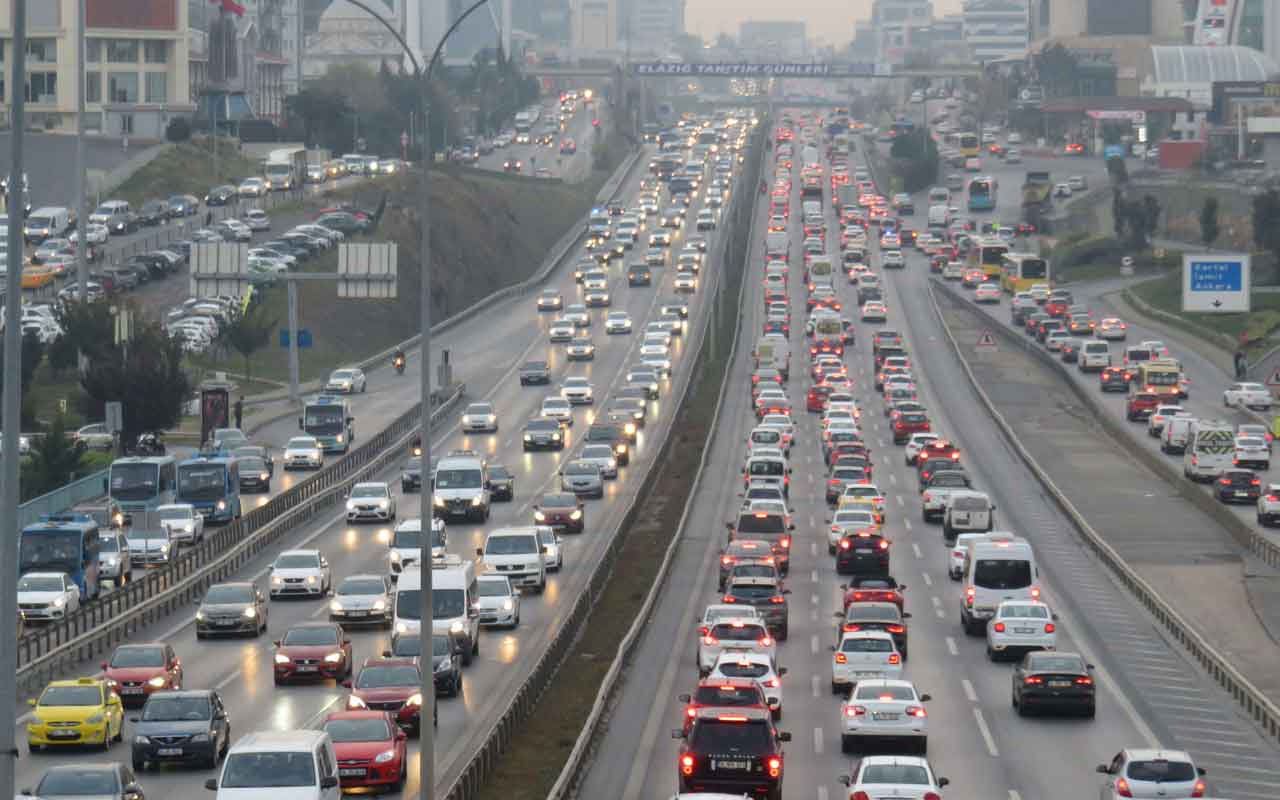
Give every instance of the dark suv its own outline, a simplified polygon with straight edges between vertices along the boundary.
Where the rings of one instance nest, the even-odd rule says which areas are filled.
[[[206,769],[215,768],[229,748],[231,731],[227,712],[217,691],[209,689],[158,692],[149,697],[139,716],[132,718],[134,730],[131,759],[134,770],[140,772],[151,766],[173,763],[191,764]]]
[[[900,610],[895,602],[860,602],[850,604],[843,615],[838,612],[834,615],[842,620],[835,633],[838,640],[843,633],[871,630],[882,631],[890,634],[903,660],[907,660],[908,646],[908,634],[906,620],[912,616]]]
[[[791,741],[790,733],[776,731],[767,710],[748,708],[734,709],[708,708],[700,710],[688,732],[678,729],[672,731],[673,738],[683,739],[677,759],[677,772],[680,792],[745,793],[764,796],[769,800],[782,800],[783,752],[780,744]]]
[[[1228,469],[1223,471],[1215,486],[1215,492],[1218,499],[1224,503],[1255,503],[1260,495],[1260,478],[1253,471],[1242,469]]]

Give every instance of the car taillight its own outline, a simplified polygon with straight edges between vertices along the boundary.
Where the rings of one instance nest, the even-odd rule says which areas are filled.
[[[714,646],[719,643],[717,638],[709,635],[703,636],[703,644],[707,646]]]
[[[1122,778],[1117,778],[1115,785],[1115,791],[1117,796],[1121,797],[1132,798],[1133,796],[1126,779]]]
[[[1032,586],[1030,593],[1032,598],[1035,599],[1039,599],[1041,595],[1041,591],[1040,591],[1039,587]]]
[[[882,539],[879,544],[879,550],[887,550],[889,546],[889,542]]]
[[[866,792],[862,791],[857,791],[852,794],[849,800],[871,800],[870,796]]]
[[[770,598],[770,603],[775,604],[784,604],[786,601],[785,597],[781,595],[776,595]]]
[[[840,664],[847,664],[847,658],[845,654],[841,653],[836,653],[834,657],[835,663]]]
[[[686,754],[681,756],[680,761],[680,767],[682,774],[687,776],[693,774],[695,763],[695,758],[691,755]]]
[[[780,757],[772,756],[767,759],[768,773],[771,778],[777,778],[780,776],[782,765],[782,761]]]
[[[867,713],[865,708],[861,706],[850,706],[846,705],[844,711],[845,716],[852,718],[863,715]]]
[[[952,552],[953,557],[959,558],[963,558],[965,554],[965,550],[957,549]]]
[[[1260,485],[1260,480],[1255,478],[1250,481],[1251,485],[1256,486]]]
[[[1003,633],[1006,629],[1006,625],[1002,622],[996,622],[993,626],[994,631],[998,633]]]
[[[722,600],[722,602],[731,604],[737,602],[737,599],[731,595],[725,595]]]
[[[766,636],[759,639],[758,644],[763,647],[769,647],[773,646],[774,642],[770,637]]]
[[[925,793],[922,800],[942,800],[941,796],[934,792],[930,791]]]
[[[696,717],[697,711],[696,707],[692,706],[688,706],[686,710],[687,716],[691,719]]]
[[[1045,624],[1044,629],[1044,633],[1054,633],[1056,629],[1055,624],[1051,622]]]
[[[1206,789],[1206,783],[1202,780],[1197,780],[1194,786],[1191,796],[1193,798],[1197,798],[1204,797]]]
[[[841,539],[839,543],[839,547],[843,550],[848,550],[851,546],[851,542],[847,539]]]
[[[905,632],[905,627],[901,625],[889,625],[886,629],[889,633],[896,634],[900,634]]]
[[[905,713],[909,716],[920,718],[925,718],[927,714],[924,708],[919,706],[910,706],[906,708]]]
[[[1085,676],[1077,677],[1074,682],[1076,685],[1083,686],[1092,686],[1094,682],[1092,678]]]
[[[734,561],[733,557],[727,556],[723,556],[720,562],[724,565],[731,565]]]
[[[791,545],[791,541],[789,537],[784,537],[781,541],[781,546],[784,548],[789,548]]]
[[[768,680],[763,682],[763,686],[767,688],[778,688],[779,682],[777,678],[772,678]]]
[[[972,608],[974,604],[975,600],[976,589],[973,587],[967,587],[965,593],[965,602],[966,606]]]
[[[889,655],[888,663],[892,665],[896,665],[901,663],[901,655],[897,653],[893,653]]]
[[[1024,679],[1024,685],[1042,685],[1044,682],[1043,678],[1036,676],[1029,676]]]

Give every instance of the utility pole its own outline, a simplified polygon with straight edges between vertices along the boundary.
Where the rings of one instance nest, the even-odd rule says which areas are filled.
[[[81,74],[77,89],[77,130],[75,159],[76,183],[76,228],[77,240],[76,247],[78,295],[79,302],[86,302],[89,271],[87,260],[86,223],[87,210],[86,205],[87,184],[84,149],[86,101],[85,95],[86,87],[85,50],[86,0],[78,0],[76,31],[77,62],[80,66]]]
[[[15,534],[20,495],[19,488],[20,462],[19,444],[21,393],[21,284],[24,240],[23,147],[24,141],[26,0],[13,0],[11,70],[8,74],[12,100],[10,170],[7,209],[8,214],[5,309],[7,322],[3,339],[4,364],[9,377],[4,382],[1,422],[3,427],[0,460],[4,468],[0,481],[3,508],[0,517],[8,532],[5,538],[7,556],[0,560],[8,566],[0,567],[0,618],[6,642],[15,643],[17,616],[16,585],[18,574],[18,538]],[[5,680],[0,690],[0,763],[0,797],[14,797],[17,759],[17,680]],[[0,647],[0,675],[12,676],[17,674],[17,655],[15,646]]]
[[[303,64],[305,48],[304,19],[304,12],[305,0],[294,0],[296,4],[296,45],[295,49],[296,55],[296,92],[301,93],[303,86]]]

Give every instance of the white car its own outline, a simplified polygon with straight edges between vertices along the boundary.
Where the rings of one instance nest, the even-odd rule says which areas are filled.
[[[323,465],[323,451],[317,439],[310,436],[298,436],[290,439],[284,448],[282,460],[284,470],[301,469],[320,469]]]
[[[1229,407],[1246,408],[1257,411],[1266,411],[1272,408],[1272,397],[1266,386],[1258,383],[1232,383],[1223,393],[1223,405]]]
[[[861,306],[860,313],[860,319],[864,322],[885,322],[887,319],[887,307],[883,302],[877,301],[868,301]]]
[[[980,532],[960,533],[949,548],[948,561],[948,576],[955,581],[959,581],[963,577],[964,565],[969,543],[987,535]]]
[[[394,521],[397,514],[396,501],[386,482],[361,482],[353,486],[347,498],[345,506],[346,519],[350,523],[368,520],[377,521]]]
[[[572,405],[579,405],[592,404],[594,399],[593,388],[587,378],[580,376],[570,376],[565,378],[560,391],[561,397],[566,400]]]
[[[91,244],[103,244],[107,242],[109,237],[109,230],[105,225],[97,223],[90,223],[85,226],[85,233],[86,243]],[[72,243],[78,242],[78,231],[72,231],[67,239]]]
[[[1127,333],[1127,324],[1123,322],[1120,318],[1111,317],[1101,319],[1098,326],[1095,330],[1095,336],[1100,339],[1105,340],[1115,340],[1122,341],[1126,339]]]
[[[673,288],[675,292],[690,293],[696,292],[698,285],[698,280],[696,275],[691,272],[677,272],[673,281]]]
[[[1053,196],[1056,198],[1068,198],[1072,196],[1072,188],[1066,183],[1056,183],[1053,188]]]
[[[941,438],[937,433],[913,433],[905,446],[904,455],[906,465],[915,465],[918,456],[923,448],[931,442],[935,441]]]
[[[24,620],[32,621],[57,620],[78,611],[80,603],[80,593],[78,588],[65,572],[29,572],[19,578],[17,586],[17,599],[19,612]]]
[[[700,676],[708,675],[718,662],[722,654],[729,652],[746,652],[763,654],[773,662],[776,658],[776,640],[769,633],[763,619],[731,618],[718,620],[706,626],[706,632],[700,634],[697,650],[697,661]]]
[[[243,215],[245,224],[253,231],[258,232],[265,231],[269,231],[271,227],[271,221],[266,212],[260,209],[248,209]]]
[[[582,361],[593,360],[595,355],[595,347],[591,339],[585,336],[581,336],[572,338],[566,347],[566,354],[569,361]]]
[[[270,567],[269,594],[272,599],[283,596],[297,596],[324,597],[328,592],[332,583],[332,574],[330,565],[318,549],[299,549],[282,552]]]
[[[73,439],[81,443],[88,449],[111,449],[114,445],[114,435],[108,431],[105,423],[96,423],[80,427],[73,435]]]
[[[484,432],[497,433],[499,426],[498,418],[491,403],[471,403],[465,410],[461,419],[461,428],[464,433]]]
[[[477,606],[479,613],[479,621],[482,626],[502,626],[514,628],[519,625],[520,615],[520,593],[511,583],[508,577],[498,574],[481,574],[476,577],[478,596]]]
[[[936,776],[928,761],[922,757],[890,755],[872,755],[859,760],[856,771],[851,776],[841,776],[840,782],[848,787],[850,800],[866,798],[902,800],[940,800],[942,788],[950,784],[948,778]]]
[[[576,327],[589,327],[591,322],[591,316],[589,311],[585,305],[581,304],[571,304],[567,306],[561,319],[570,323]]]
[[[965,269],[965,265],[960,262],[951,261],[944,266],[941,273],[944,280],[955,281],[962,280]]]
[[[882,249],[898,249],[901,245],[901,238],[896,232],[887,232],[880,237],[879,244]]]
[[[842,705],[840,710],[842,752],[851,753],[859,742],[891,740],[908,746],[922,755],[927,752],[928,717],[924,704],[932,698],[927,694],[920,694],[909,680],[870,679],[857,682]]]
[[[781,716],[783,703],[780,677],[786,673],[786,668],[776,668],[773,656],[762,653],[733,650],[721,652],[707,677],[744,678],[754,679],[760,684],[771,712],[776,717]]]
[[[612,311],[607,316],[605,320],[605,331],[608,335],[632,333],[633,323],[628,313],[624,311]]]
[[[842,632],[839,644],[833,647],[831,685],[833,693],[840,693],[864,678],[898,679],[902,672],[902,660],[891,634],[877,630],[860,631]]]
[[[886,268],[900,268],[905,266],[905,260],[901,251],[896,249],[887,249],[882,254],[882,265]]]
[[[582,281],[583,289],[587,291],[600,290],[607,290],[608,286],[608,276],[604,271],[598,270],[594,270],[585,274]]]
[[[1234,462],[1237,467],[1266,471],[1270,469],[1270,448],[1265,438],[1250,436],[1236,436],[1235,443]]]
[[[616,479],[618,475],[618,466],[613,447],[607,444],[589,444],[584,447],[579,456],[578,460],[594,464],[600,468],[603,478],[608,479]]]
[[[975,289],[974,300],[979,303],[997,303],[1000,301],[1002,292],[1000,285],[995,283],[982,283]]]
[[[546,417],[557,420],[563,426],[573,426],[573,416],[572,403],[560,395],[546,397],[541,404],[540,416]]]
[[[537,299],[536,304],[538,312],[559,311],[563,308],[563,297],[557,290],[544,290]]]
[[[830,555],[835,555],[839,548],[840,541],[847,535],[853,535],[861,531],[873,530],[879,528],[874,511],[869,508],[848,508],[834,512],[828,527],[828,551]]]
[[[557,572],[563,567],[563,539],[549,526],[543,525],[537,527],[540,545],[544,550],[544,562],[548,572]]]
[[[170,540],[176,543],[196,544],[204,540],[204,516],[196,511],[193,505],[187,503],[163,504],[157,508],[156,513],[160,521],[161,527],[167,529]]]
[[[1180,414],[1188,413],[1182,406],[1174,404],[1163,404],[1157,406],[1148,419],[1147,431],[1150,437],[1159,437],[1169,419]]]
[[[550,342],[554,343],[571,341],[575,333],[577,326],[571,321],[564,319],[554,321],[549,327],[548,332]]]
[[[389,577],[367,573],[347,576],[337,586],[329,606],[329,619],[349,626],[367,623],[373,623],[385,628],[391,628],[393,623],[393,594]]]
[[[587,290],[584,294],[584,299],[586,306],[590,308],[601,307],[607,307],[611,305],[611,294],[605,289],[595,289],[593,290]]]
[[[994,661],[1007,656],[1017,657],[1030,650],[1056,650],[1056,627],[1053,614],[1046,603],[1033,600],[1004,600],[998,606],[993,617],[987,622],[987,654],[989,659]]]
[[[696,227],[698,231],[714,230],[716,227],[716,215],[715,211],[709,208],[704,208],[698,212],[696,220]]]
[[[237,190],[240,197],[261,197],[267,193],[267,185],[264,179],[255,177],[245,179],[241,182]]]
[[[1280,483],[1269,483],[1266,487],[1266,491],[1261,494],[1257,502],[1256,511],[1258,524],[1266,527],[1270,527],[1280,524]]]
[[[714,624],[721,621],[738,619],[749,620],[760,620],[760,615],[754,607],[731,604],[711,604],[704,609],[704,613],[697,625],[698,636],[705,636]]]
[[[333,370],[326,383],[323,391],[348,394],[365,392],[367,388],[367,379],[362,370],[354,367]]]

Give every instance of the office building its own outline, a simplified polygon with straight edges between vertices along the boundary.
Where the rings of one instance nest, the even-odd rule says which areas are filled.
[[[1205,46],[1238,45],[1260,51],[1274,61],[1280,61],[1280,5],[1272,0],[1192,0],[1191,33],[1190,39],[1192,43]]]
[[[1027,0],[967,0],[963,7],[964,37],[973,60],[982,63],[1025,55],[1029,42],[1029,12]]]
[[[1184,41],[1184,11],[1182,0],[1030,0],[1030,37],[1033,43],[1049,39],[1059,39],[1073,37],[1113,37],[1122,36],[1147,37],[1158,43],[1178,44]]]
[[[619,38],[618,0],[572,0],[570,9],[571,19],[571,48],[576,56],[589,56],[599,53],[612,53],[617,50]]]
[[[806,27],[804,22],[792,21],[757,21],[753,20],[740,23],[739,28],[738,45],[747,56],[764,60],[782,61],[801,59],[806,53]]]
[[[876,60],[883,64],[899,65],[904,63],[910,51],[925,49],[928,36],[924,33],[931,25],[933,17],[932,0],[875,0],[872,8],[871,25],[875,32],[876,42]]]
[[[685,0],[621,0],[619,11],[623,28],[619,34],[624,44],[633,54],[642,53],[661,55],[667,52],[677,38],[684,35]]]

